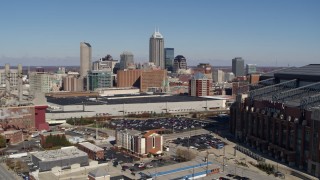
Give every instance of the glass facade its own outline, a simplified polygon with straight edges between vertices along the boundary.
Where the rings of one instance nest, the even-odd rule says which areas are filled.
[[[164,49],[165,57],[165,67],[168,71],[172,71],[172,65],[174,58],[174,48],[166,48]]]
[[[93,91],[97,88],[108,88],[112,87],[112,73],[107,71],[91,71],[88,75],[87,80],[88,78],[87,83],[88,83],[87,86],[88,90]]]

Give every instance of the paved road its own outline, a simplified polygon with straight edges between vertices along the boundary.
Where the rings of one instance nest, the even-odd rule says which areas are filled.
[[[12,180],[16,179],[14,175],[9,171],[4,168],[3,165],[0,165],[0,179],[3,180]]]

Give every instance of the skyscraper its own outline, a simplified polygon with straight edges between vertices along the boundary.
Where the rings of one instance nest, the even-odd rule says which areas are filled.
[[[162,35],[161,35],[159,31],[155,31],[151,37],[150,36],[149,47],[149,62],[153,62],[156,66],[158,66],[162,69],[166,68],[165,67],[164,54],[164,40]]]
[[[91,70],[91,66],[92,52],[91,46],[90,44],[85,42],[81,42],[80,45],[80,77],[85,78],[87,75],[89,70]]]
[[[236,58],[232,59],[232,71],[236,77],[243,76],[245,75],[244,70],[244,60],[240,57],[234,57]]]
[[[126,52],[123,52],[120,56],[120,70],[128,69],[129,66],[133,66],[134,65],[133,54],[130,52],[124,51]]]
[[[246,75],[253,74],[251,73],[256,73],[256,64],[246,64]]]
[[[177,73],[180,69],[187,69],[187,64],[186,59],[183,55],[179,55],[174,58],[173,68],[173,72]]]
[[[174,48],[166,48],[164,49],[165,57],[165,67],[168,71],[172,71],[172,66],[174,58]]]

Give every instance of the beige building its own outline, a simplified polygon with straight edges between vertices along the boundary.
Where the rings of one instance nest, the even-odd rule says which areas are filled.
[[[81,42],[80,45],[80,76],[82,77],[86,77],[88,73],[89,70],[91,70],[92,49],[90,44],[85,42]]]
[[[34,92],[32,93],[39,92],[46,93],[51,92],[52,86],[53,84],[51,75],[47,73],[39,72],[33,72],[29,74],[29,80],[30,88],[30,92]]]
[[[71,76],[64,77],[63,80],[63,85],[64,91],[83,91],[83,79],[81,78],[75,77],[77,76],[69,75]]]
[[[154,64],[162,69],[166,68],[165,67],[164,50],[164,39],[162,35],[161,35],[159,31],[155,31],[151,37],[150,36],[149,47],[149,62],[153,62]]]

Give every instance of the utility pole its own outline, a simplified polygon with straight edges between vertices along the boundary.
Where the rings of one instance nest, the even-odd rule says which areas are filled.
[[[98,125],[97,116],[96,114],[96,121],[95,119],[96,123],[96,141],[98,138],[98,128],[97,123]]]
[[[208,161],[209,153],[207,149],[206,162],[206,176],[208,176]]]

